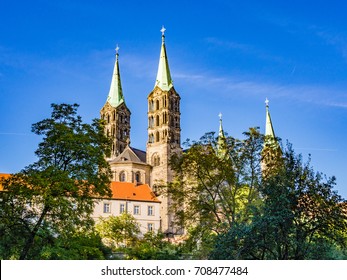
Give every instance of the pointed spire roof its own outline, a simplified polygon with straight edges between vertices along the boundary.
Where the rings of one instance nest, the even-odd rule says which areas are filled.
[[[222,115],[221,113],[217,116],[219,116],[219,120],[220,124],[219,127],[219,131],[217,143],[217,155],[222,158],[224,158],[227,153],[227,145],[225,136],[222,124]]]
[[[269,100],[266,98],[265,102],[266,106],[266,118],[265,137],[265,141],[264,145],[272,147],[272,149],[279,150],[281,153],[281,149],[278,141],[275,135],[274,129],[272,123],[269,110]]]
[[[220,124],[219,129],[219,137],[218,135],[219,140],[224,138],[225,139],[224,131],[222,125],[222,113],[221,113],[217,116],[219,116],[219,120]]]
[[[269,101],[266,97],[265,105],[266,103],[266,119],[265,136],[263,148],[262,153],[262,158],[261,167],[263,176],[267,176],[271,170],[275,170],[282,162],[282,150],[279,142],[275,135],[274,130],[271,119],[269,109]]]
[[[170,72],[167,56],[166,52],[165,41],[165,37],[164,33],[166,29],[165,30],[164,25],[161,30],[162,34],[162,42],[160,56],[158,70],[155,85],[156,86],[165,91],[166,91],[170,90],[173,85]]]
[[[107,100],[110,104],[111,106],[116,107],[125,102],[122,90],[120,75],[118,57],[119,59],[119,52],[118,54],[119,48],[117,44],[116,51],[116,60],[113,73],[111,84]]]
[[[269,136],[273,138],[275,138],[275,135],[271,119],[269,109],[269,100],[266,98],[265,102],[266,106],[266,123],[265,132],[265,136]]]

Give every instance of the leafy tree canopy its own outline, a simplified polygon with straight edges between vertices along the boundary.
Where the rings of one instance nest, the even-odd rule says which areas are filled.
[[[249,207],[259,199],[259,184],[261,180],[260,165],[261,152],[263,137],[255,127],[245,134],[246,140],[238,140],[231,137],[225,138],[224,146],[221,153],[221,144],[213,133],[207,133],[198,141],[193,143],[187,142],[188,149],[181,155],[174,155],[171,159],[171,167],[176,175],[175,180],[161,189],[172,199],[172,206],[171,210],[176,216],[177,225],[187,228],[198,226],[200,234],[205,230],[211,231],[218,234],[227,230],[239,219],[249,219]]]
[[[138,223],[134,217],[131,214],[123,212],[120,216],[111,216],[107,218],[100,218],[100,220],[96,226],[96,228],[100,235],[104,240],[107,245],[114,249],[121,246],[125,246],[125,247],[133,245],[138,239],[140,232],[140,228]]]
[[[322,174],[314,171],[310,164],[310,160],[304,164],[301,156],[294,153],[293,148],[289,144],[283,155],[281,163],[274,168],[264,177],[259,189],[264,202],[259,207],[254,209],[251,223],[238,222],[226,232],[218,237],[214,249],[209,257],[215,259],[323,259],[336,257],[341,258],[346,247],[346,234],[347,227],[346,202],[334,191],[335,177],[327,178]]]
[[[32,131],[43,138],[35,153],[38,159],[36,162],[26,167],[20,172],[3,181],[4,192],[1,193],[0,228],[2,235],[0,252],[4,253],[7,246],[11,247],[10,251],[4,254],[3,258],[18,258],[23,259],[35,257],[43,246],[58,236],[68,235],[82,228],[87,228],[93,225],[93,221],[90,216],[94,203],[92,198],[110,195],[109,185],[110,181],[110,168],[104,157],[110,152],[110,141],[104,134],[103,123],[96,119],[90,124],[83,123],[81,118],[77,113],[78,104],[52,104],[52,112],[50,117],[32,125]]]

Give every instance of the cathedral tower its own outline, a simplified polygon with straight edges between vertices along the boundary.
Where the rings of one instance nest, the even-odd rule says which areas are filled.
[[[151,179],[151,185],[154,186],[157,184],[166,183],[173,180],[173,174],[169,166],[169,162],[170,158],[173,153],[181,153],[180,138],[180,97],[173,86],[166,51],[165,42],[164,27],[161,29],[162,35],[162,42],[158,70],[155,85],[153,90],[148,96],[148,130],[147,153],[146,152],[147,162],[152,166]],[[161,197],[161,207],[162,231],[168,233],[175,233],[173,227],[173,218],[168,212],[168,207],[171,199],[165,197]]]
[[[105,120],[106,124],[105,129],[105,134],[112,138],[112,145],[111,156],[107,160],[111,160],[117,157],[126,147],[130,140],[130,111],[126,106],[122,90],[120,74],[119,67],[119,48],[117,45],[116,52],[116,60],[115,64],[109,92],[107,100],[100,112],[101,118]]]

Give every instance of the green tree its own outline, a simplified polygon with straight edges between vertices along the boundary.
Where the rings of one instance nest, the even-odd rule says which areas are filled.
[[[314,171],[309,162],[304,163],[301,156],[296,155],[290,144],[283,155],[282,162],[264,177],[260,189],[263,199],[263,204],[254,211],[251,223],[238,223],[227,232],[217,238],[215,248],[209,257],[220,259],[317,259],[332,258],[335,253],[340,250],[342,256],[343,250],[346,246],[346,235],[347,225],[346,206],[345,202],[333,189],[335,185],[335,177],[327,178],[320,173]]]
[[[2,182],[4,190],[1,194],[0,229],[2,234],[0,250],[4,258],[17,258],[21,259],[36,258],[44,246],[59,236],[67,236],[79,230],[93,226],[93,220],[90,216],[93,210],[94,202],[92,198],[110,196],[110,167],[104,158],[110,151],[110,141],[104,134],[103,123],[96,119],[90,124],[83,123],[81,117],[77,115],[78,104],[52,104],[52,112],[51,117],[32,125],[32,131],[43,138],[36,151],[37,161]],[[11,246],[10,251],[6,252],[7,246]]]
[[[108,259],[112,252],[108,247],[104,245],[99,235],[91,229],[87,231],[78,231],[68,236],[58,236],[52,244],[46,244],[42,249],[41,253],[38,257],[38,259],[51,260],[99,260]]]
[[[221,140],[214,137],[214,133],[207,133],[196,142],[186,141],[188,148],[182,155],[174,155],[171,159],[170,164],[176,176],[174,181],[160,189],[172,198],[171,211],[175,213],[177,225],[189,229],[190,240],[186,241],[192,251],[191,245],[196,244],[196,248],[200,248],[203,252],[201,258],[205,253],[214,235],[225,232],[239,220],[248,220],[250,216],[250,207],[259,200],[259,192],[258,187],[261,180],[261,174],[260,163],[263,137],[257,128],[251,128],[245,135],[245,140],[238,140],[231,137],[226,137],[221,151]]]
[[[147,232],[144,236],[137,241],[133,246],[127,248],[126,253],[128,259],[145,260],[172,260],[181,258],[181,250],[179,246],[171,243],[165,239],[164,234],[160,232],[156,233],[152,232]]]
[[[124,247],[133,246],[138,239],[140,233],[140,229],[139,225],[134,217],[131,214],[123,212],[120,216],[111,216],[107,218],[100,218],[100,221],[96,225],[96,229],[105,242],[105,244],[109,246],[113,249],[115,249],[121,246],[126,246]]]

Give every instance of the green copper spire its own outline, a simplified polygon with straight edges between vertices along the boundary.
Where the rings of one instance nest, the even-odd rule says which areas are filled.
[[[282,151],[279,143],[275,135],[270,115],[269,108],[269,101],[266,97],[265,105],[266,103],[266,119],[265,136],[263,148],[262,153],[262,159],[261,163],[262,175],[266,177],[269,174],[282,164]]]
[[[162,34],[162,42],[158,70],[156,79],[155,86],[157,86],[161,89],[165,91],[166,91],[170,90],[173,85],[170,72],[167,56],[166,52],[165,41],[165,37],[164,33],[166,29],[165,30],[164,25],[161,30]]]
[[[119,52],[118,54],[119,48],[117,44],[116,51],[116,60],[113,73],[111,84],[107,100],[110,104],[110,105],[114,107],[118,107],[120,104],[124,103],[124,99],[122,89],[120,75],[118,58],[119,56]]]
[[[266,98],[265,102],[266,106],[266,118],[265,137],[265,141],[264,145],[267,146],[272,147],[272,149],[281,151],[280,145],[279,144],[277,140],[275,135],[274,130],[271,119],[269,109],[269,100]]]
[[[265,136],[269,136],[274,139],[275,139],[275,135],[271,119],[269,111],[269,100],[266,98],[265,102],[266,106],[266,121]]]
[[[221,113],[217,116],[219,116],[219,120],[220,124],[219,127],[219,131],[217,143],[217,154],[220,158],[224,158],[227,154],[227,146],[226,139],[222,125],[222,115]]]

